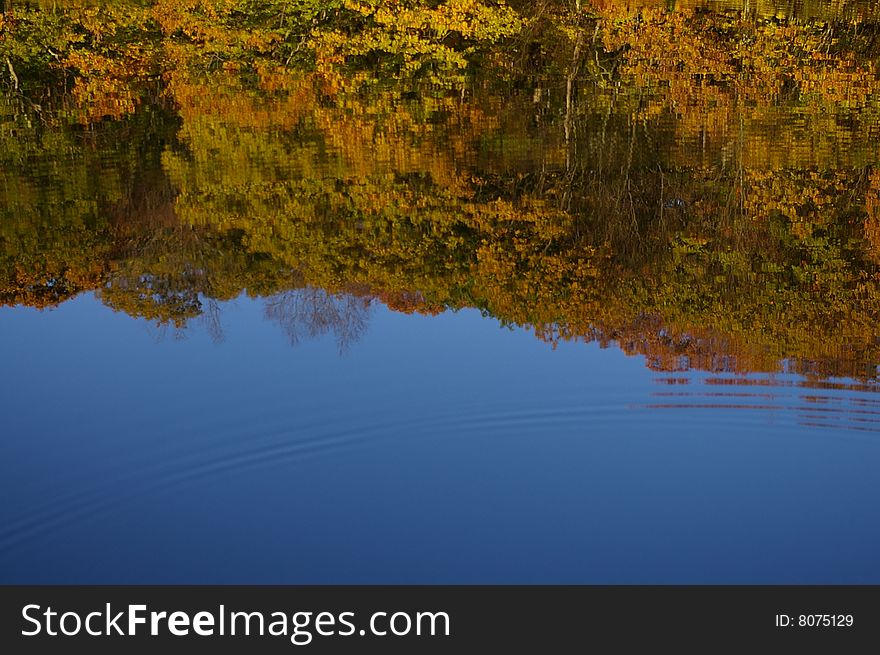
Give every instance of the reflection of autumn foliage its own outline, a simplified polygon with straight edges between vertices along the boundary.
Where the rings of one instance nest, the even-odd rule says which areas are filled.
[[[377,299],[389,308],[395,311],[409,314],[414,313],[436,315],[441,313],[446,308],[441,305],[431,305],[420,292],[399,291],[397,292],[381,292],[376,295]]]
[[[870,176],[870,182],[868,191],[866,195],[866,207],[865,232],[866,238],[870,246],[870,253],[875,261],[880,261],[880,170],[873,170]]]
[[[597,14],[597,29],[605,49],[618,54],[614,74],[625,82],[628,94],[639,93],[638,116],[649,120],[671,115],[676,121],[682,160],[692,160],[694,148],[718,153],[727,161],[735,151],[746,166],[772,169],[825,160],[843,139],[850,140],[855,128],[877,138],[880,90],[875,59],[870,53],[877,29],[877,15],[868,20],[857,14],[828,15],[821,20],[789,18],[784,12],[750,13],[734,11],[716,13],[687,8],[701,3],[683,3],[677,12],[645,3],[608,3]],[[851,161],[864,150],[856,143],[838,154]]]
[[[147,54],[137,47],[128,47],[120,58],[111,58],[101,55],[73,52],[64,59],[64,65],[76,69],[78,76],[71,95],[76,103],[84,112],[83,120],[87,123],[107,117],[118,118],[131,114],[140,100],[136,82],[143,78],[153,68]]]
[[[507,324],[529,326],[539,338],[614,341],[659,369],[774,370],[785,357],[793,369],[819,375],[875,376],[880,355],[875,318],[880,300],[880,190],[876,144],[880,121],[874,51],[866,40],[877,17],[858,3],[844,3],[837,18],[826,20],[807,7],[796,17],[764,1],[757,12],[707,12],[702,3],[594,2],[574,18],[560,1],[538,19],[495,2],[249,2],[239,0],[158,1],[132,14],[71,9],[66,28],[35,12],[23,13],[2,46],[22,73],[22,88],[2,104],[0,139],[0,299],[5,303],[54,304],[84,289],[96,290],[107,305],[135,316],[177,326],[213,312],[217,302],[246,294],[269,298],[267,314],[295,338],[334,332],[343,346],[362,334],[372,301],[402,312],[434,313],[473,306]],[[29,49],[50,33],[56,56]],[[46,70],[68,77],[60,89]]]

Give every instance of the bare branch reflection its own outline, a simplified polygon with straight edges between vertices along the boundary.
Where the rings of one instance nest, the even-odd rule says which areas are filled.
[[[265,315],[267,319],[277,322],[282,328],[292,344],[296,345],[303,337],[314,338],[331,333],[335,336],[340,354],[347,352],[351,345],[358,341],[367,330],[372,300],[371,296],[360,296],[343,293],[334,294],[318,288],[306,287],[282,292],[266,300]]]
[[[204,298],[203,301],[201,319],[206,329],[212,340],[216,343],[221,343],[225,340],[225,336],[221,322],[221,310],[220,305],[215,299],[209,298]]]

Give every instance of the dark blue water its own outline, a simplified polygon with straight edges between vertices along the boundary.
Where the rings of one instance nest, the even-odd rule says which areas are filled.
[[[194,328],[178,334],[112,312],[88,294],[48,311],[9,307],[0,312],[3,435],[0,447],[0,583],[880,583],[880,523],[877,519],[880,398],[871,387],[840,379],[815,385],[795,375],[757,376],[652,372],[641,358],[592,344],[563,342],[555,350],[524,330],[509,330],[471,310],[431,317],[394,313],[377,303],[363,309],[360,339],[330,333],[291,344],[289,335],[266,315],[266,301],[241,298],[220,308],[221,330]]]

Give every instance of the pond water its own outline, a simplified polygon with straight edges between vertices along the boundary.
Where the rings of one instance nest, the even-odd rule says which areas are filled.
[[[867,2],[596,2],[578,14],[566,3],[399,3],[397,19],[366,4],[319,12],[279,1],[174,3],[158,1],[2,3],[0,105],[0,394],[0,583],[879,583],[880,345],[880,78],[877,71],[880,13]]]
[[[107,309],[90,296],[81,296],[46,314],[25,309],[3,315],[6,366],[17,378],[4,392],[3,498],[0,562],[5,582],[400,582],[658,582],[860,582],[873,577],[878,530],[875,514],[878,398],[870,390],[840,386],[814,389],[797,375],[735,376],[724,374],[654,372],[615,349],[568,342],[553,350],[522,330],[506,330],[472,310],[432,317],[406,316],[375,306],[366,335],[342,356],[332,336],[291,346],[286,336],[264,318],[264,303],[241,298],[223,309],[226,340],[219,345],[201,331],[177,341]]]

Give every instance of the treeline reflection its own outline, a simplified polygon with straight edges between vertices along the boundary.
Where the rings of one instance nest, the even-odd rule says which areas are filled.
[[[526,326],[551,344],[563,339],[614,342],[658,370],[795,371],[818,377],[876,378],[880,354],[876,321],[880,288],[880,104],[878,12],[873,2],[650,2],[538,3],[458,2],[327,3],[227,0],[5,3],[0,24],[0,60],[6,64],[0,124],[0,303],[46,307],[88,289],[117,311],[180,328],[203,314],[216,326],[216,303],[244,294],[269,298],[267,317],[282,323],[292,340],[332,330],[348,345],[366,330],[369,303],[381,302],[398,311],[430,313],[473,306],[507,324]]]

